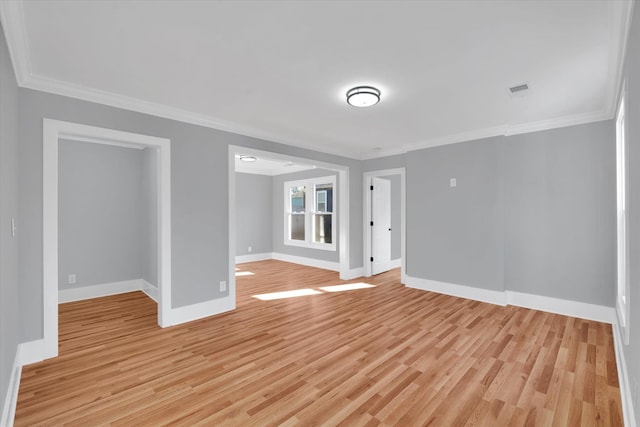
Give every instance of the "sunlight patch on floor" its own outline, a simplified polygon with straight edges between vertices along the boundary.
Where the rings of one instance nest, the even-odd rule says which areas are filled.
[[[235,275],[236,277],[245,276],[249,276],[254,275],[254,273],[249,271],[236,271]]]
[[[262,294],[253,295],[253,297],[264,301],[288,298],[322,294],[325,292],[333,293],[361,289],[373,288],[377,286],[367,283],[360,282],[356,283],[353,283],[329,286],[319,287],[320,290],[316,290],[308,288],[286,291]]]
[[[296,297],[312,295],[321,294],[322,292],[312,289],[299,289],[295,290],[278,292],[263,294],[253,295],[253,297],[264,301],[280,299]]]
[[[331,286],[321,287],[319,289],[326,292],[339,292],[359,289],[363,289],[375,287],[375,285],[360,282],[358,283],[354,283],[338,285]]]

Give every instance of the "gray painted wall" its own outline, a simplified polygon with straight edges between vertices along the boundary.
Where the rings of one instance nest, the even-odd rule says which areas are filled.
[[[2,28],[0,26],[0,414],[3,408],[15,357],[20,337],[21,314],[19,304],[18,245],[18,239],[22,229],[22,222],[18,212],[18,89]],[[18,230],[14,238],[11,233],[11,218],[16,218]]]
[[[503,281],[503,262],[504,258],[502,228],[503,221],[499,150],[499,137],[484,140],[448,145],[416,151],[406,157],[407,171],[407,272],[409,276],[500,291],[504,290]],[[457,178],[457,188],[449,187],[450,178]]]
[[[506,137],[503,145],[504,157],[505,225],[504,229],[505,255],[505,289],[609,306],[614,306],[615,272],[616,195],[615,182],[615,130],[612,120],[593,124]]]
[[[337,211],[340,209],[339,199],[340,189],[337,172],[320,169],[315,169],[288,174],[273,176],[273,252],[316,259],[326,261],[339,262],[339,241],[338,237],[340,228]],[[336,181],[335,202],[336,207],[334,218],[336,222],[336,251],[331,251],[293,246],[284,244],[284,215],[283,211],[285,202],[284,183],[288,181],[295,181],[310,178],[323,177],[326,176],[335,176]],[[361,240],[353,244],[361,246]],[[363,208],[360,205],[360,216]],[[359,224],[362,224],[362,219],[360,218]],[[352,222],[351,229],[354,226]]]
[[[23,231],[19,243],[21,288],[28,297],[22,298],[20,304],[21,322],[25,326],[21,342],[42,338],[42,119],[49,118],[167,138],[171,139],[172,248],[172,307],[180,307],[222,297],[228,294],[219,292],[218,281],[228,279],[228,146],[235,145],[341,165],[349,167],[349,192],[360,196],[362,185],[362,166],[360,161],[266,141],[70,98],[26,89],[20,89],[18,114],[20,147],[19,166],[19,206]],[[362,197],[350,197],[350,243],[349,252],[351,268],[362,267]]]
[[[401,258],[401,179],[400,175],[392,175],[379,178],[390,180],[391,204],[391,260],[396,260]]]
[[[376,171],[390,169],[401,168],[406,166],[406,154],[400,154],[398,155],[389,156],[373,159],[363,160],[363,172],[372,171]]]
[[[410,276],[501,291],[510,290],[609,306],[613,305],[615,266],[615,135],[612,122],[608,121],[529,134],[493,138],[414,151],[407,159],[407,271]],[[457,178],[457,188],[450,187],[449,178]]]
[[[236,173],[236,255],[256,254],[273,252],[273,199],[273,185],[271,176],[242,173]],[[252,246],[252,252],[248,251],[248,246]]]
[[[158,279],[158,248],[157,244],[158,230],[158,199],[157,195],[158,185],[158,149],[154,148],[146,148],[142,151],[141,192],[140,226],[141,234],[142,252],[141,256],[142,260],[142,279],[152,285],[157,287]]]
[[[640,330],[640,5],[636,2],[633,14],[631,32],[627,52],[624,76],[627,80],[628,90],[627,107],[628,175],[629,226],[630,292],[630,344],[624,347],[624,352],[628,367],[630,382],[635,381],[638,386],[640,395]],[[636,397],[634,409],[636,424],[640,426],[640,397]]]
[[[83,142],[59,140],[59,290],[142,278],[143,252],[142,235],[143,231],[142,210],[142,150]],[[68,284],[68,274],[77,274],[77,284]]]

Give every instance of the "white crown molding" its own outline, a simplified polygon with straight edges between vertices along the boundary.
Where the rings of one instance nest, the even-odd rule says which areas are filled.
[[[609,118],[613,118],[615,115],[619,97],[623,82],[623,76],[627,47],[630,35],[634,4],[636,0],[627,0],[617,2],[611,1],[608,6],[612,9],[618,9],[619,13],[611,12],[612,23],[610,21],[611,44],[620,47],[616,50],[610,49],[610,64],[616,64],[617,68],[612,68],[609,72],[610,83],[608,89],[606,99],[606,111]],[[617,16],[621,20],[618,22],[613,21]]]
[[[465,132],[443,136],[423,141],[424,142],[404,146],[405,152],[415,151],[426,148],[450,144],[470,141],[499,136],[504,136],[507,132],[508,127],[504,125],[492,127],[472,130]]]
[[[405,154],[409,151],[404,145],[399,147],[385,148],[386,149],[377,148],[373,150],[368,151],[362,154],[357,158],[360,160],[367,160]]]
[[[316,144],[300,142],[280,135],[237,123],[173,107],[163,104],[144,100],[46,77],[35,75],[31,73],[20,86],[26,88],[82,100],[181,122],[264,140],[279,143],[304,149],[319,152],[318,147],[321,143]],[[334,155],[353,159],[357,158],[357,153],[349,150],[332,150],[323,148],[322,153]]]
[[[29,52],[28,41],[26,34],[26,28],[24,20],[24,13],[22,1],[15,1],[0,1],[0,18],[7,42],[9,52],[12,62],[16,79],[19,86],[24,87],[25,81],[28,80],[32,69],[28,53]]]
[[[40,76],[35,74],[29,58],[29,49],[24,18],[23,0],[1,0],[0,5],[0,21],[4,30],[17,82],[20,87],[54,94],[132,111],[233,133],[319,152],[318,145],[293,140],[279,135],[229,121],[223,120],[158,103],[143,100],[51,78]],[[358,153],[347,150],[331,150],[323,149],[322,153],[355,159]]]
[[[319,141],[300,142],[281,135],[232,122],[160,104],[41,76],[35,75],[28,55],[29,49],[24,19],[23,0],[0,1],[0,17],[5,33],[17,80],[20,87],[46,92],[182,122],[234,133],[309,150],[359,160],[365,160],[390,156],[431,147],[497,136],[513,135],[570,126],[611,119],[614,115],[616,103],[621,83],[627,42],[629,37],[634,0],[627,0],[620,2],[611,2],[611,8],[618,8],[618,12],[612,11],[611,34],[611,44],[620,48],[611,53],[614,66],[610,72],[611,83],[607,92],[604,110],[515,125],[503,125],[480,129],[429,139],[419,143],[386,149],[362,151],[328,149]],[[319,146],[323,147],[321,152]]]
[[[525,123],[514,125],[504,125],[465,132],[427,140],[418,144],[408,145],[392,150],[381,150],[374,156],[364,158],[366,159],[389,156],[389,155],[400,154],[438,146],[471,141],[492,137],[507,136],[541,131],[597,122],[612,119],[613,116],[607,111],[599,111],[566,116],[534,122]]]
[[[591,112],[565,116],[533,122],[526,123],[515,125],[506,125],[504,136],[506,136],[529,133],[560,128],[608,120],[614,117],[606,111],[597,111],[595,112]]]

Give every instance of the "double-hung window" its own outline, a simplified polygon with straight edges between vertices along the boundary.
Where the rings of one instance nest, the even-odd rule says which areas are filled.
[[[284,184],[285,203],[284,210],[284,228],[285,232],[284,243],[290,245],[308,247],[329,250],[336,250],[335,240],[336,230],[335,212],[336,180],[335,176],[329,176],[320,178],[286,182]]]

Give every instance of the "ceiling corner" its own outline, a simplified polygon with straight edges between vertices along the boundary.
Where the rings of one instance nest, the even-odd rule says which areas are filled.
[[[617,50],[611,49],[612,58],[610,63],[615,64],[615,68],[612,70],[611,81],[607,97],[605,109],[609,119],[614,118],[618,101],[623,82],[623,74],[625,63],[625,58],[630,34],[634,5],[637,0],[628,0],[619,2],[611,2],[610,7],[612,8],[611,37],[611,42],[613,46],[618,46]],[[618,22],[614,21],[616,14],[616,8],[618,8]]]
[[[6,39],[8,48],[17,82],[20,87],[24,87],[27,82],[31,79],[31,66],[29,58],[28,42],[26,33],[23,4],[22,0],[16,0],[12,1],[0,1],[0,18]]]

